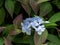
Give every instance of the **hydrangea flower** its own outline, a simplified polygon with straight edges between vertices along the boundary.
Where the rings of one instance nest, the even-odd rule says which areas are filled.
[[[44,24],[42,23],[49,23],[49,21],[44,21],[43,18],[36,16],[32,18],[28,18],[23,21],[23,23],[21,23],[22,28],[22,32],[27,34],[28,35],[32,34],[31,33],[31,29],[32,31],[31,27],[34,28],[38,35],[41,35],[43,31],[44,33],[45,29],[46,29]]]

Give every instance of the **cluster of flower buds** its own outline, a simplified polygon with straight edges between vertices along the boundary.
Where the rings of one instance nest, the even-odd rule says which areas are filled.
[[[21,26],[22,26],[22,32],[27,34],[27,35],[31,35],[31,30],[32,30],[32,28],[35,29],[36,32],[37,32],[38,35],[41,35],[43,31],[44,32],[46,29],[44,23],[49,23],[49,21],[44,21],[43,18],[36,16],[32,18],[28,18],[24,20],[23,22],[21,23]],[[31,28],[32,27],[32,28]]]

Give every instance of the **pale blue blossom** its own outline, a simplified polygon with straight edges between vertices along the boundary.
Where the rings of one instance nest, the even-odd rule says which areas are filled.
[[[43,18],[36,16],[32,18],[28,18],[23,21],[23,23],[21,23],[22,28],[22,32],[27,34],[30,35],[31,33],[31,29],[32,31],[31,27],[34,28],[38,35],[41,35],[43,31],[44,33],[45,29],[46,29],[44,24],[42,23],[49,23],[49,21],[44,21]]]

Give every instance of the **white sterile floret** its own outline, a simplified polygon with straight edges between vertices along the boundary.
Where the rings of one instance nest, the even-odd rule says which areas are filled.
[[[34,21],[30,24],[33,26],[38,26],[39,24],[38,25],[37,20]]]
[[[31,30],[30,26],[28,25],[28,23],[25,24],[21,23],[21,26],[22,26],[22,31],[23,33],[27,32],[27,30]],[[29,27],[28,26],[29,26]]]
[[[43,31],[44,33],[45,29],[46,29],[44,24],[42,23],[49,23],[49,21],[43,21],[43,18],[36,16],[32,18],[28,18],[23,21],[23,23],[21,23],[22,28],[22,32],[27,34],[30,35],[31,33],[31,27],[34,28],[38,35],[41,35]]]
[[[40,31],[36,33],[39,35],[41,35],[43,33]]]
[[[32,18],[35,20],[33,21],[37,21],[39,24],[43,23],[43,18],[36,16]]]
[[[22,28],[22,32],[25,33],[26,32],[26,28],[24,26],[22,22],[21,24]]]

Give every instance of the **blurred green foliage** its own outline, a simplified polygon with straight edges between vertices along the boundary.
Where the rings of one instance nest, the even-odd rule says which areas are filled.
[[[0,45],[60,45],[60,35],[59,37],[60,33],[60,24],[59,26],[60,22],[60,1],[58,0],[0,0]],[[26,18],[29,17],[33,17],[35,15],[40,16],[44,18],[44,20],[47,20],[51,22],[49,24],[45,24],[46,28],[46,32],[45,30],[41,36],[39,36],[33,31],[32,30],[32,35],[29,36],[21,32],[22,28],[21,30],[21,25],[19,28],[19,26],[21,22],[22,21]],[[54,31],[51,30],[55,29],[54,30]],[[53,33],[50,33],[51,32]],[[8,39],[5,39],[6,38]]]

